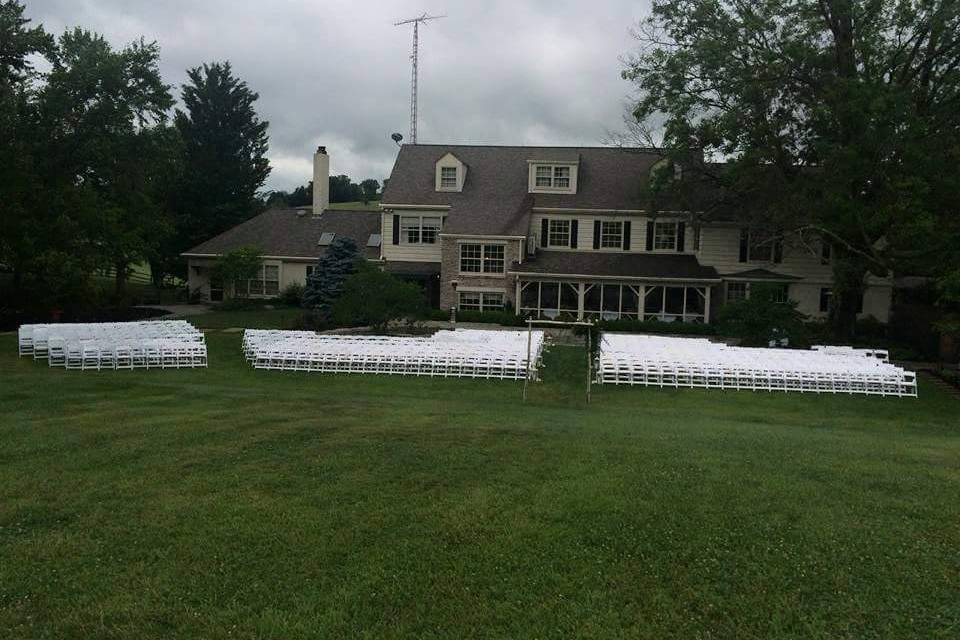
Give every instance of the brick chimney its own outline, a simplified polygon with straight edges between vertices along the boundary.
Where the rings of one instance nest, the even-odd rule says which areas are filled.
[[[314,156],[313,165],[313,215],[318,216],[322,214],[324,210],[329,207],[329,156],[327,155],[325,146],[319,146]]]

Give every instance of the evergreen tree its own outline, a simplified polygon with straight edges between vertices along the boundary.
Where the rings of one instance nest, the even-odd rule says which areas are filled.
[[[324,255],[319,258],[313,273],[308,279],[304,292],[302,306],[315,311],[323,321],[330,320],[333,306],[343,291],[345,282],[349,276],[357,270],[358,262],[361,258],[357,246],[351,239],[344,237],[337,237],[330,245]]]
[[[188,70],[189,83],[183,85],[181,97],[187,110],[176,112],[175,123],[182,139],[184,157],[181,184],[176,197],[178,249],[183,251],[257,214],[262,206],[258,194],[270,172],[269,162],[265,155],[268,149],[267,122],[259,119],[253,106],[259,95],[234,75],[230,64],[216,62]]]

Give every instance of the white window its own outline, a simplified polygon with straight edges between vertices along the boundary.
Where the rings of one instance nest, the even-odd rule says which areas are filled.
[[[729,303],[742,301],[748,299],[749,295],[748,283],[742,282],[729,282],[726,286],[726,301]]]
[[[771,286],[771,302],[782,304],[789,302],[789,285],[785,284],[776,284]]]
[[[505,273],[505,245],[493,244],[488,245],[476,244],[460,244],[460,271],[464,273]]]
[[[442,218],[435,216],[400,216],[400,231],[399,238],[401,244],[435,244],[442,225]]]
[[[254,278],[236,283],[236,296],[276,296],[279,292],[279,265],[261,265],[258,275]]]
[[[466,273],[480,273],[482,268],[482,245],[476,244],[460,244],[460,271]]]
[[[504,308],[504,294],[501,292],[487,292],[463,291],[459,293],[459,309],[465,311],[502,311]]]
[[[440,172],[440,187],[443,189],[456,189],[458,185],[457,167],[441,167]]]
[[[653,246],[654,250],[676,250],[677,240],[677,222],[654,222],[654,233]]]
[[[542,189],[569,190],[571,187],[572,174],[570,165],[563,165],[537,164],[534,168],[534,187]]]
[[[571,225],[569,220],[555,220],[551,219],[548,223],[548,243],[550,247],[557,246],[570,247],[570,242]]]
[[[619,249],[623,247],[623,223],[619,221],[602,221],[600,227],[600,248],[615,248]]]
[[[771,235],[754,231],[748,232],[748,242],[747,246],[748,252],[747,261],[773,262],[774,240]]]

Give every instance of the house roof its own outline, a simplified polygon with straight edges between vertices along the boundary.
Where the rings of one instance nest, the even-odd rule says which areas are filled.
[[[308,208],[298,209],[271,209],[224,232],[184,252],[184,256],[209,255],[219,255],[243,247],[255,246],[266,256],[316,259],[326,252],[326,246],[317,246],[322,233],[332,233],[336,236],[351,238],[357,245],[362,255],[369,259],[379,259],[380,247],[367,246],[371,235],[380,233],[380,213],[376,211],[352,211],[326,210],[319,216],[313,216]]]
[[[439,262],[419,262],[397,261],[385,261],[384,266],[385,270],[391,273],[399,275],[439,275],[441,270],[441,266]]]
[[[438,145],[402,145],[382,198],[383,204],[428,205],[448,205],[450,209],[443,229],[444,234],[510,235],[526,236],[530,212],[533,207],[622,210],[645,210],[650,206],[644,190],[651,168],[664,157],[656,150],[636,148],[598,147],[549,147]],[[528,164],[529,160],[548,161],[578,161],[578,184],[576,194],[528,194]],[[461,193],[435,190],[435,163],[449,152],[469,167]],[[680,203],[657,202],[662,211]]]
[[[694,256],[682,254],[673,255],[665,254],[559,251],[541,251],[531,260],[521,263],[514,263],[510,271],[514,273],[529,273],[560,276],[585,276],[651,279],[702,280],[719,281],[720,277],[715,268],[701,265]]]
[[[731,280],[758,281],[785,282],[803,280],[799,277],[778,273],[765,269],[757,268],[732,274],[724,275],[724,279]]]

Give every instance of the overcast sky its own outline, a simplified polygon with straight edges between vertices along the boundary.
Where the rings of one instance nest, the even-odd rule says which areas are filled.
[[[160,43],[162,74],[178,95],[187,68],[204,62],[230,60],[236,73],[261,95],[256,110],[269,123],[271,174],[267,187],[287,190],[310,180],[312,152],[319,143],[328,146],[332,173],[345,173],[355,179],[388,177],[397,151],[389,135],[396,130],[408,138],[411,27],[393,27],[394,22],[424,12],[449,15],[420,29],[419,142],[509,144],[601,144],[610,130],[620,130],[630,84],[620,78],[620,57],[635,49],[629,30],[647,11],[649,1],[606,0],[602,2],[489,0],[472,2],[429,0],[422,2],[317,0],[26,0],[28,16],[56,34],[76,25],[102,33],[117,47],[142,36]]]

